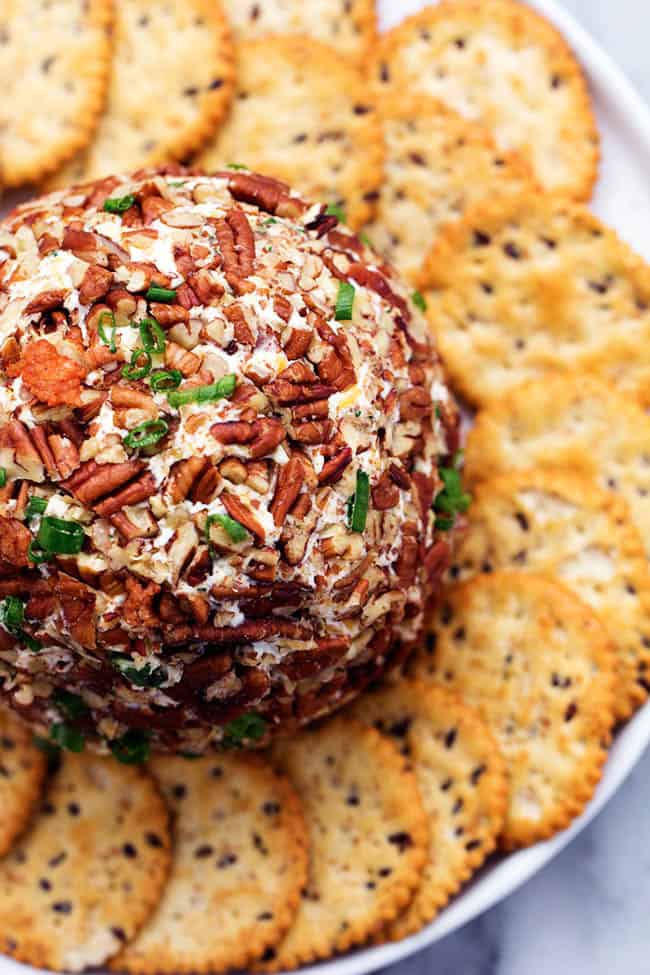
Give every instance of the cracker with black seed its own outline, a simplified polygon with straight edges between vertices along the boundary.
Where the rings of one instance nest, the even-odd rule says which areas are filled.
[[[56,174],[52,184],[57,187],[186,157],[198,149],[210,137],[225,115],[232,95],[234,71],[232,42],[227,21],[218,0],[186,0],[182,3],[167,4],[151,0],[120,0],[116,7],[115,50],[107,105],[93,142],[87,150]]]
[[[366,55],[377,36],[377,20],[374,0],[223,0],[236,40],[255,39],[267,34],[294,33],[309,35],[319,41],[331,44],[339,53],[358,61]]]
[[[31,732],[10,712],[0,708],[0,856],[5,854],[18,834],[24,829],[41,790],[46,771],[46,757],[33,745]]]
[[[550,22],[518,0],[449,0],[422,10],[383,35],[370,54],[370,76],[380,99],[388,92],[425,94],[437,98],[467,118],[481,122],[490,130],[500,150],[516,149],[531,165],[539,182],[548,190],[560,191],[577,199],[589,199],[597,175],[599,156],[599,136],[588,90],[580,65],[561,35]]]
[[[343,210],[348,224],[356,229],[372,217],[382,177],[383,142],[380,124],[367,91],[367,84],[360,71],[333,48],[304,36],[278,35],[238,44],[238,78],[236,92],[228,119],[199,157],[197,163],[209,171],[221,168],[226,164],[244,164],[253,169],[282,179],[311,199],[336,205]]]
[[[439,101],[424,95],[406,95],[402,93],[382,98],[379,108],[383,123],[386,146],[385,173],[375,218],[365,229],[374,246],[412,282],[418,277],[425,256],[444,225],[460,219],[469,207],[492,195],[531,189],[535,182],[530,166],[517,153],[499,151],[486,128],[479,123],[468,121]]]
[[[168,873],[170,850],[167,809],[152,779],[139,769],[122,765],[115,760],[89,754],[66,754],[29,829],[0,863],[0,950],[34,967],[76,972],[102,964],[135,935],[159,901]]]
[[[503,568],[542,573],[556,578],[573,591],[598,614],[616,650],[616,715],[619,720],[627,718],[647,699],[650,677],[650,574],[639,534],[630,523],[627,505],[615,495],[599,489],[589,479],[566,472],[535,469],[501,475],[479,485],[474,492],[468,527],[456,551],[450,573],[456,580]]]
[[[412,766],[430,826],[429,854],[421,884],[407,908],[382,934],[395,941],[409,936],[431,920],[479,867],[494,849],[503,825],[507,801],[507,785],[505,764],[492,734],[478,713],[446,688],[411,680],[402,680],[396,684],[364,695],[352,706],[351,713],[393,739]]]
[[[107,91],[112,47],[110,34],[113,17],[113,0],[22,0],[2,5],[0,20],[0,171],[5,187],[12,187],[42,179],[88,144],[95,130]]]
[[[500,473],[533,467],[562,468],[588,477],[602,488],[614,492],[627,502],[634,523],[641,536],[648,558],[650,550],[650,417],[634,399],[616,391],[612,384],[588,374],[551,375],[543,380],[522,384],[479,413],[469,433],[465,451],[465,479],[473,483],[489,479]]]
[[[272,755],[292,779],[304,805],[310,840],[309,876],[293,926],[275,951],[268,954],[262,967],[266,971],[290,970],[315,959],[322,959],[362,943],[396,917],[411,898],[419,883],[428,852],[428,827],[416,781],[396,746],[375,730],[350,719],[337,718],[315,729],[278,743]]]
[[[501,842],[506,850],[533,844],[565,828],[584,809],[599,781],[614,718],[614,655],[607,633],[594,612],[571,591],[545,577],[522,572],[502,571],[477,577],[448,590],[434,613],[431,641],[417,651],[412,666],[414,677],[436,681],[458,692],[469,705],[478,708],[498,742],[506,761],[509,781],[508,807]]]
[[[428,299],[430,319],[453,381],[470,402],[482,406],[490,404],[522,382],[540,379],[555,371],[569,376],[574,370],[591,370],[611,380],[620,389],[631,392],[647,402],[650,385],[650,267],[587,209],[556,195],[525,193],[489,200],[471,209],[462,221],[448,226],[426,258],[420,284]]]
[[[132,973],[159,973],[220,972],[247,966],[280,940],[294,918],[307,873],[307,833],[299,801],[288,780],[256,756],[224,755],[194,760],[158,756],[150,765],[174,814],[174,852],[169,883],[157,911],[138,937],[111,963],[114,970]]]

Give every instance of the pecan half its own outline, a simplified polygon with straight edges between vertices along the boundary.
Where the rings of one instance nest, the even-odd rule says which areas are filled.
[[[330,459],[324,464],[318,477],[319,484],[324,485],[331,485],[340,479],[345,469],[351,461],[352,457],[352,451],[350,447],[346,447]]]
[[[215,224],[215,232],[223,260],[223,265],[228,283],[239,294],[242,290],[242,283],[253,272],[255,256],[255,241],[252,229],[243,210],[233,207],[227,211],[225,218],[217,220]]]
[[[66,290],[60,289],[58,290],[49,290],[40,293],[25,306],[24,311],[26,315],[36,314],[45,311],[61,306],[67,294]]]
[[[393,483],[389,472],[385,472],[372,488],[372,496],[373,508],[380,510],[386,510],[391,508],[398,504],[400,496],[399,488]]]
[[[298,216],[306,209],[306,204],[301,200],[291,197],[288,185],[273,178],[254,173],[232,172],[225,171],[214,174],[220,178],[226,179],[231,193],[234,198],[243,202],[251,203],[270,213],[276,213],[281,216],[294,217]]]
[[[158,625],[159,621],[152,603],[160,591],[160,586],[153,582],[144,583],[130,574],[126,577],[126,590],[127,596],[122,608],[123,617],[128,626],[144,628]]]
[[[348,270],[348,276],[361,285],[374,291],[390,305],[399,309],[406,322],[410,322],[411,314],[407,302],[393,291],[386,279],[380,272],[372,270],[361,263],[353,263]]]
[[[304,480],[304,468],[299,458],[293,456],[288,463],[280,469],[273,499],[270,508],[274,523],[278,527],[282,525],[289,511],[298,497]]]
[[[239,498],[227,492],[223,492],[219,497],[230,516],[241,524],[264,543],[265,538],[265,530],[255,516],[252,510],[245,505]]]
[[[249,446],[251,459],[258,459],[273,451],[285,438],[285,431],[281,422],[274,418],[265,417],[251,423],[244,421],[228,421],[216,423],[211,427],[211,432],[215,439],[224,444],[239,444]]]
[[[31,540],[31,534],[25,525],[15,519],[0,517],[0,559],[16,567],[27,567],[29,564],[28,551]]]
[[[79,298],[82,304],[88,305],[102,298],[108,291],[112,283],[113,275],[111,271],[96,265],[91,265],[86,271],[79,287]]]

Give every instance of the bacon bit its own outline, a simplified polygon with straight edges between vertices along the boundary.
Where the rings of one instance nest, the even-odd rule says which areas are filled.
[[[329,485],[337,482],[341,477],[345,469],[351,461],[352,457],[352,451],[350,447],[345,447],[342,451],[326,462],[318,476],[319,485]]]
[[[219,497],[229,515],[245,527],[261,541],[265,542],[265,531],[263,527],[255,517],[251,509],[246,506],[235,496],[224,491]]]
[[[286,465],[279,472],[275,491],[270,510],[276,527],[280,527],[284,522],[287,515],[299,495],[304,479],[304,468],[299,458],[293,456]]]
[[[29,564],[28,551],[31,540],[31,534],[24,524],[15,519],[0,517],[0,559],[16,567],[27,567]]]
[[[28,315],[40,313],[61,306],[67,294],[66,290],[61,289],[57,290],[51,290],[42,292],[24,307],[24,313]]]
[[[134,627],[149,627],[159,625],[159,619],[153,608],[153,601],[160,591],[161,587],[153,582],[143,583],[129,573],[126,578],[126,588],[127,596],[122,608],[123,617],[127,625]]]
[[[85,370],[78,363],[66,356],[60,354],[51,343],[44,339],[39,339],[28,344],[24,350],[19,365],[19,371],[25,385],[36,399],[50,406],[64,405],[79,406],[81,402],[81,381],[85,374]]]

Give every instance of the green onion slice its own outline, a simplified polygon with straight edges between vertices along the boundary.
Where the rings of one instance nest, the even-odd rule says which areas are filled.
[[[147,300],[156,302],[167,303],[175,302],[177,293],[175,289],[169,289],[152,285],[147,291],[145,296]]]
[[[165,333],[156,319],[152,317],[146,317],[140,321],[138,326],[144,349],[150,353],[163,353],[165,349],[166,341]]]
[[[48,502],[47,499],[35,495],[29,496],[25,511],[25,520],[29,521],[33,516],[42,514],[46,510]]]
[[[236,171],[241,170],[246,170],[249,168],[247,165],[235,163],[228,163],[226,168]]]
[[[0,603],[0,624],[10,633],[14,635],[19,635],[24,621],[24,604],[22,600],[15,596],[6,596]]]
[[[85,745],[85,739],[83,733],[77,729],[64,723],[59,723],[52,726],[50,730],[50,739],[57,745],[67,750],[75,753],[79,753],[83,752]]]
[[[162,392],[175,389],[179,386],[183,378],[182,373],[176,369],[170,370],[160,370],[153,373],[150,378],[150,384],[152,389],[156,392]]]
[[[339,205],[335,203],[328,203],[325,213],[328,215],[336,216],[338,220],[342,223],[346,223],[346,214],[344,209]]]
[[[356,489],[349,502],[348,507],[348,512],[349,526],[352,531],[360,533],[365,530],[369,504],[370,489],[369,478],[365,471],[358,470],[356,474]]]
[[[7,475],[6,468],[0,466],[0,488],[5,486],[7,482]]]
[[[433,506],[434,512],[453,517],[458,513],[465,513],[471,504],[471,495],[463,491],[460,471],[456,468],[447,468],[443,467],[439,469],[439,474],[444,486],[435,499]]]
[[[113,666],[132,684],[139,687],[156,688],[160,687],[167,679],[167,673],[165,669],[161,667],[157,667],[147,664],[140,668],[136,667],[132,659],[124,655],[116,654],[112,656]]]
[[[452,529],[454,524],[454,518],[444,517],[438,516],[435,520],[435,529],[439,531],[448,531]]]
[[[85,534],[83,526],[77,522],[53,516],[44,515],[41,520],[38,533],[36,538],[37,552],[41,551],[49,555],[54,554],[70,555],[79,553],[83,545]],[[37,561],[46,560],[41,558]]]
[[[30,651],[34,652],[38,652],[42,649],[43,645],[42,641],[32,637],[24,632],[19,635],[21,640]]]
[[[119,762],[129,765],[137,765],[146,762],[149,757],[150,750],[149,737],[146,732],[132,729],[128,731],[120,738],[115,740],[110,743],[110,749],[113,755]]]
[[[427,304],[426,300],[420,291],[416,290],[411,294],[411,299],[413,303],[417,308],[423,312],[425,312],[427,308]]]
[[[128,447],[132,449],[139,449],[154,445],[168,433],[169,427],[167,423],[164,419],[160,418],[159,419],[146,421],[133,428],[123,439],[123,443]]]
[[[240,748],[245,741],[259,741],[266,732],[267,724],[266,720],[256,712],[251,712],[234,719],[225,726],[222,744],[225,748]]]
[[[121,214],[127,211],[135,202],[135,196],[131,194],[120,197],[110,197],[106,199],[103,204],[103,210],[110,213]]]
[[[34,538],[30,543],[28,549],[28,557],[29,561],[35,564],[40,564],[48,561],[51,557],[52,553],[45,551]]]
[[[150,373],[152,365],[151,356],[148,351],[138,346],[133,352],[129,364],[125,364],[122,369],[122,376],[129,380],[138,380],[145,377]],[[144,357],[145,362],[143,366],[138,366],[138,362]]]
[[[78,695],[63,689],[57,689],[52,696],[52,701],[68,719],[75,720],[86,715],[89,709],[82,697]]]
[[[355,289],[353,285],[346,281],[340,281],[336,302],[335,313],[335,319],[338,321],[349,321],[352,317]]]
[[[212,514],[206,519],[205,530],[206,541],[210,543],[210,529],[213,523],[221,526],[232,541],[236,543],[245,541],[249,536],[249,532],[242,524],[226,514]]]
[[[168,401],[172,407],[176,408],[191,403],[203,403],[217,400],[223,398],[229,398],[234,392],[236,385],[236,376],[232,374],[224,377],[214,384],[193,387],[186,390],[172,391],[167,394]]]
[[[365,232],[361,231],[357,233],[359,240],[368,248],[373,249],[374,246],[369,236]]]
[[[116,353],[116,344],[115,340],[116,330],[115,319],[113,313],[109,312],[104,312],[100,315],[98,327],[98,334],[101,342],[107,346],[112,353]],[[107,327],[111,330],[108,336],[106,332]]]

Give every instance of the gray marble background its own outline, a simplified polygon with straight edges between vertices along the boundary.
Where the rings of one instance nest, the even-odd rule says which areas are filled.
[[[616,796],[597,819],[561,855],[525,886],[483,916],[419,955],[386,971],[385,975],[558,975],[648,975],[650,971],[650,753],[646,755]],[[650,0],[563,0],[566,5],[612,55],[646,99],[650,102]]]

